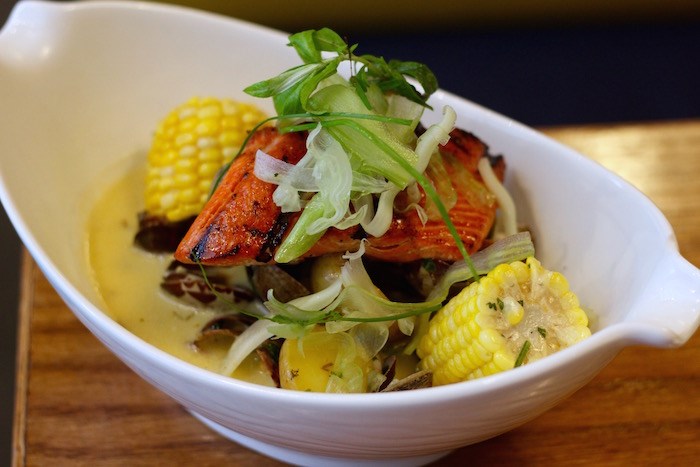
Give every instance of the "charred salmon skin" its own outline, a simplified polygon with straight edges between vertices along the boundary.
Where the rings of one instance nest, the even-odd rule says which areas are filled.
[[[297,163],[306,152],[306,133],[279,134],[274,128],[266,127],[252,135],[244,150],[231,164],[212,196],[191,226],[175,252],[175,257],[178,261],[186,263],[200,262],[209,265],[261,264],[271,262],[275,249],[281,241],[293,216],[282,213],[272,200],[272,194],[276,187],[255,177],[254,172],[255,153],[260,149],[274,157],[293,164]]]

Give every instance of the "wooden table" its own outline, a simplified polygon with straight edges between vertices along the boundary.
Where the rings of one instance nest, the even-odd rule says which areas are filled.
[[[280,464],[226,440],[204,427],[174,402],[151,387],[115,358],[82,326],[61,301],[27,253],[23,262],[14,435],[14,465],[276,465]],[[491,440],[458,450],[439,462],[443,465],[496,465],[509,464],[532,465],[700,465],[700,332],[683,347],[673,350],[637,347],[625,349],[597,378],[566,401],[527,425]],[[683,256],[700,267],[700,120],[662,123],[558,128],[545,130],[548,134],[580,150],[632,182],[654,200],[674,226]]]

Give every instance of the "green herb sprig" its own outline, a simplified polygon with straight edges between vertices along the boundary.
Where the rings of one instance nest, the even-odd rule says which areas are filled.
[[[350,45],[331,29],[325,28],[318,30],[307,30],[290,36],[288,45],[294,48],[304,63],[269,79],[253,84],[243,90],[250,95],[262,98],[272,98],[277,114],[284,115],[308,112],[307,104],[310,96],[322,81],[337,73],[339,65],[346,61],[351,62],[352,75],[349,81],[368,109],[372,109],[366,94],[371,85],[376,84],[383,93],[393,92],[428,108],[427,100],[438,88],[438,82],[432,71],[424,64],[412,61],[391,60],[387,62],[384,58],[371,55],[355,55],[357,44]],[[406,77],[414,78],[423,89],[422,93],[409,83]],[[336,55],[324,59],[324,52]]]

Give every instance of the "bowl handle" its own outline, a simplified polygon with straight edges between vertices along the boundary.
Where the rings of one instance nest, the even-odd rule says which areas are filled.
[[[50,56],[63,29],[65,20],[64,13],[73,8],[73,4],[67,5],[49,1],[37,0],[22,0],[13,7],[4,25],[0,24],[0,63],[6,63],[25,67],[29,64],[42,64]]]
[[[630,316],[629,322],[643,325],[651,332],[643,334],[638,340],[642,343],[663,347],[678,347],[686,343],[699,327],[700,323],[700,270],[677,253],[668,257],[658,265],[651,285],[641,298],[634,313]]]

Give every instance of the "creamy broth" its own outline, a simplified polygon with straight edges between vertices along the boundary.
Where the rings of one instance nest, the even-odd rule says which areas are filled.
[[[87,231],[90,262],[97,289],[103,300],[108,314],[121,325],[145,341],[181,359],[203,368],[217,372],[226,351],[199,351],[192,343],[203,326],[218,314],[214,311],[196,308],[178,302],[166,296],[160,287],[161,278],[171,260],[170,255],[159,255],[148,253],[134,246],[133,239],[138,227],[137,213],[143,206],[143,184],[145,168],[141,167],[129,173],[108,189],[98,200],[90,216]],[[260,384],[273,385],[271,378],[262,370],[254,353],[232,376]],[[241,278],[245,281],[245,271],[241,269]]]

